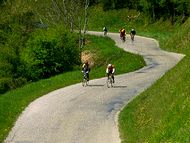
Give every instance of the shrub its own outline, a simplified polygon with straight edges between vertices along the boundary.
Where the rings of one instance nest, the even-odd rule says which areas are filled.
[[[0,78],[0,94],[4,93],[10,89],[9,84],[11,82],[11,78],[4,77],[6,78]]]
[[[30,39],[28,40],[26,48],[21,55],[21,60],[24,65],[25,75],[24,75],[27,79],[32,80],[37,80],[41,78],[46,78],[64,71],[67,71],[71,69],[74,65],[79,63],[80,59],[80,51],[78,47],[77,41],[77,37],[76,35],[65,30],[61,27],[56,27],[58,28],[52,29],[54,28],[46,30],[48,31],[40,30],[34,33]]]

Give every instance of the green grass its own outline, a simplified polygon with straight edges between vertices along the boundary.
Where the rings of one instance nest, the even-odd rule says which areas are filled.
[[[161,48],[165,50],[185,54],[186,56],[181,62],[168,72],[151,87],[141,94],[126,106],[120,114],[119,117],[119,124],[120,136],[123,143],[135,143],[148,142],[152,143],[165,142],[175,142],[184,143],[190,142],[190,73],[190,18],[182,25],[172,25],[169,20],[165,21],[161,20],[155,23],[146,25],[146,19],[142,14],[139,18],[132,21],[127,21],[127,15],[131,14],[126,10],[111,11],[105,12],[101,12],[101,8],[94,8],[99,11],[97,17],[93,17],[91,25],[90,25],[93,30],[103,30],[96,26],[102,26],[107,25],[109,31],[116,32],[123,26],[128,32],[132,26],[136,29],[138,35],[154,38],[158,40]],[[95,24],[94,18],[97,22],[101,14],[101,24]]]
[[[90,11],[90,16],[88,30],[93,30],[102,31],[103,26],[107,26],[109,31],[116,32],[123,26],[128,31],[133,27],[135,27],[137,34],[155,38],[159,41],[162,49],[186,54],[186,57],[175,67],[168,72],[151,87],[132,101],[124,108],[119,117],[120,135],[123,143],[148,142],[152,143],[153,142],[178,142],[182,143],[190,142],[190,134],[189,136],[190,128],[190,89],[189,87],[190,83],[190,59],[189,55],[190,51],[190,23],[189,19],[183,26],[172,26],[169,21],[160,21],[147,26],[146,19],[143,14],[137,19],[128,21],[127,16],[130,15],[136,14],[136,12],[130,12],[127,10],[112,10],[104,13],[100,7],[96,7]],[[80,71],[74,71],[72,72],[62,74],[49,79],[30,84],[22,88],[0,96],[0,142],[4,139],[18,116],[29,103],[35,99],[51,91],[80,81],[81,77]],[[91,42],[83,50],[90,50],[99,55],[95,58],[96,62],[96,66],[92,70],[90,75],[91,79],[105,76],[105,65],[109,62],[113,62],[116,66],[117,74],[136,69],[144,65],[142,60],[137,59],[140,57],[128,54],[117,57],[117,53],[122,54],[122,49],[116,52],[113,43],[110,39],[92,38],[89,37]],[[113,53],[111,53],[110,47],[113,48]],[[112,61],[113,56],[116,59]],[[125,56],[129,58],[125,60]],[[129,60],[132,56],[133,60]]]
[[[129,33],[132,27],[133,28],[141,28],[144,23],[145,19],[148,19],[142,14],[141,13],[141,17],[133,19],[129,19],[128,16],[136,16],[140,13],[134,10],[123,9],[119,10],[111,10],[107,12],[104,12],[102,8],[100,6],[98,7],[96,6],[89,9],[89,17],[91,17],[89,20],[88,28],[91,30],[99,31],[103,31],[102,30],[105,25],[108,29],[108,32],[119,32],[119,29],[124,28],[125,28],[127,33]]]
[[[37,82],[29,84],[23,87],[9,92],[5,94],[0,95],[0,142],[2,142],[5,138],[12,127],[14,123],[18,117],[28,104],[37,98],[46,94],[54,90],[76,83],[80,83],[82,76],[80,68],[75,68],[79,70],[77,70],[61,74],[51,78],[47,79],[41,80]],[[105,69],[108,63],[112,63],[115,64],[117,72],[115,73],[118,74],[133,71],[142,67],[145,65],[143,58],[137,55],[132,55],[134,54],[127,53],[123,50],[118,48],[113,44],[115,44],[111,39],[107,38],[91,36],[86,36],[89,42],[83,50],[88,50],[96,55],[95,57],[95,66],[91,68],[90,79],[105,77]]]
[[[190,57],[190,18],[187,22],[180,27],[172,27],[169,31],[167,28],[167,24],[161,23],[155,27],[155,25],[149,27],[149,33],[144,32],[144,35],[148,35],[157,39],[160,41],[160,44],[163,49],[167,50],[182,53],[187,55],[180,63],[167,73],[160,79],[150,88],[136,98],[130,103],[126,106],[120,114],[119,119],[120,135],[123,143],[144,142],[156,142],[178,142],[182,143],[190,142],[190,87],[190,63],[189,65]],[[156,29],[157,30],[160,32],[155,33]],[[161,28],[164,28],[160,31]]]

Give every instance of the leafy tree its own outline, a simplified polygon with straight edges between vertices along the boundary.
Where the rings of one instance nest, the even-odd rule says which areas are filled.
[[[180,1],[174,0],[140,0],[139,7],[139,9],[143,11],[146,15],[150,16],[151,20],[153,20],[153,22],[161,18],[165,18],[166,19],[171,18],[171,22],[174,23],[177,19],[177,18],[181,16],[182,18],[180,19],[184,22],[189,16],[190,10],[189,12],[190,6],[190,0],[184,0]]]
[[[71,69],[76,65],[80,63],[80,57],[79,50],[76,38],[77,38],[75,34],[64,30],[63,29],[59,27],[60,28],[49,29],[45,32],[42,30],[38,31],[31,37],[27,43],[27,48],[23,52],[21,56],[21,59],[24,66],[21,70],[23,74],[22,76],[26,77],[29,80],[37,80],[41,78],[47,78],[51,76]]]

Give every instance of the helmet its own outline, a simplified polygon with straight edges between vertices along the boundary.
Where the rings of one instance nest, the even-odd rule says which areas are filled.
[[[112,65],[113,64],[108,64],[108,67],[111,67]]]

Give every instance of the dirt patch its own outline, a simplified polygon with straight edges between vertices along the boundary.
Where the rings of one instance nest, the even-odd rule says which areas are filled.
[[[94,58],[94,54],[87,50],[86,50],[82,52],[81,55],[81,59],[82,63],[86,62],[87,60],[88,62],[91,67],[94,66],[95,62]]]

